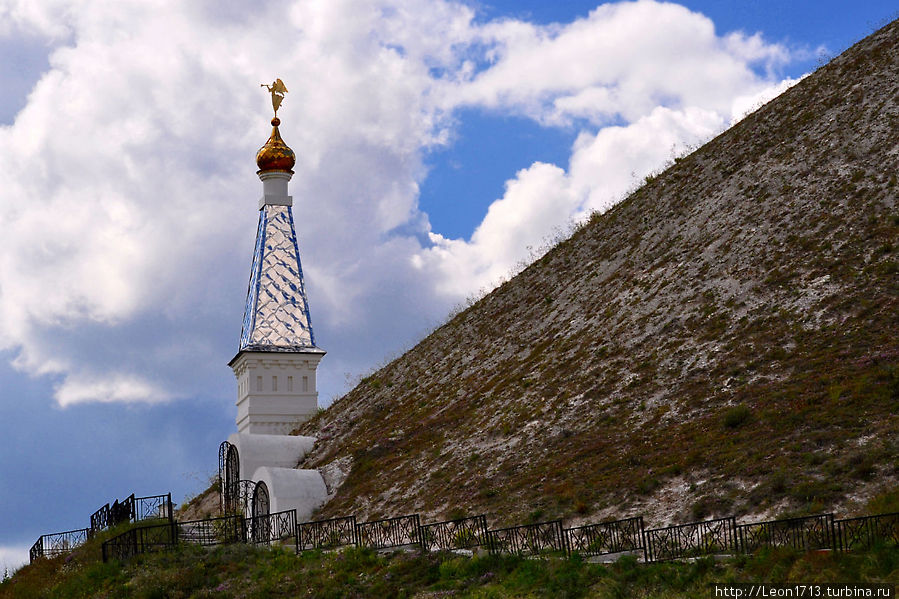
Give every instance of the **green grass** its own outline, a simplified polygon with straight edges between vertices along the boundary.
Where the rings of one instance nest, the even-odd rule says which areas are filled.
[[[369,550],[351,549],[333,553],[309,552],[296,557],[292,551],[235,545],[207,549],[190,546],[168,553],[141,556],[125,564],[100,562],[84,552],[67,559],[44,560],[20,570],[13,578],[0,584],[0,598],[126,598],[145,599],[168,598],[247,598],[314,597],[318,598],[371,597],[380,599],[408,597],[461,597],[484,598],[540,597],[557,598],[686,597],[708,596],[708,586],[715,582],[874,582],[899,583],[899,547],[878,547],[866,552],[849,554],[777,550],[723,560],[705,559],[682,563],[642,564],[630,556],[608,565],[586,562],[577,556],[567,559],[529,559],[512,556],[465,557],[452,554],[397,553],[382,555]]]

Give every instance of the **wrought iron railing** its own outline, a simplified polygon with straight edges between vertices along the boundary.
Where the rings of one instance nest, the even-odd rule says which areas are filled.
[[[797,550],[804,551],[819,549],[832,549],[836,547],[834,531],[834,521],[832,513],[811,516],[744,524],[737,526],[741,550],[745,553],[752,553],[763,547],[790,547]]]
[[[90,527],[92,534],[105,529],[112,528],[123,523],[136,521],[135,502],[135,497],[133,493],[122,501],[116,500],[111,504],[107,503],[92,514],[90,518]]]
[[[242,515],[249,518],[252,514],[252,496],[257,482],[249,480],[239,480],[234,487],[234,497],[230,504],[232,511],[225,513]]]
[[[176,523],[172,522],[165,524],[140,526],[135,527],[105,541],[101,547],[103,562],[113,559],[124,561],[136,555],[151,552],[166,550],[175,547],[179,540],[179,530]]]
[[[246,520],[242,516],[232,515],[201,520],[197,520],[177,523],[179,541],[207,546],[223,544],[247,542],[247,536]]]
[[[29,555],[30,563],[34,563],[37,558],[44,556],[43,545],[43,535],[37,539],[37,540],[32,546],[29,551]]]
[[[356,524],[356,537],[358,545],[375,549],[381,549],[413,545],[421,545],[420,526],[419,515],[411,515],[360,523]]]
[[[644,532],[647,561],[660,561],[721,553],[734,553],[738,551],[738,541],[735,518],[722,518],[648,530]]]
[[[102,543],[102,553],[104,561],[111,559],[125,560],[141,553],[170,549],[181,543],[189,543],[207,546],[222,544],[241,543],[247,540],[245,519],[238,516],[224,516],[210,519],[152,525],[136,526]]]
[[[165,519],[170,521],[174,521],[173,512],[173,506],[170,492],[169,494],[144,497],[134,498],[133,502],[134,506],[134,516],[133,520],[136,522],[151,519]]]
[[[290,539],[295,536],[297,527],[295,509],[256,516],[246,519],[247,537],[249,541],[255,544],[263,544]]]
[[[492,552],[517,554],[518,555],[538,555],[548,553],[567,553],[567,547],[561,520],[550,521],[493,530],[488,530],[489,547]]]
[[[109,518],[109,527],[114,527],[123,523],[135,521],[135,497],[133,493],[125,499],[121,501],[116,500],[110,507]]]
[[[93,532],[104,530],[109,527],[110,517],[110,505],[108,503],[103,506],[90,515],[90,530]]]
[[[565,530],[567,545],[570,552],[586,556],[606,555],[615,553],[641,551],[646,559],[643,517],[636,517],[571,528]]]
[[[249,514],[246,500],[242,504],[239,498],[240,490],[240,479],[239,456],[237,448],[227,441],[223,441],[219,449],[219,474],[220,506],[223,515],[238,513]]]
[[[68,553],[85,542],[91,533],[91,529],[86,528],[62,532],[42,535],[34,544],[29,551],[30,561],[32,562],[39,557],[44,557],[51,558]]]
[[[306,522],[297,524],[296,541],[297,552],[315,549],[328,549],[357,544],[356,529],[356,521],[353,516]]]
[[[859,549],[867,549],[879,543],[899,545],[899,513],[886,513],[877,515],[838,520],[834,521],[835,531],[839,548],[844,551]]]
[[[486,519],[484,515],[470,517],[442,522],[421,525],[421,540],[422,546],[425,550],[434,551],[465,549],[487,545],[489,541]]]

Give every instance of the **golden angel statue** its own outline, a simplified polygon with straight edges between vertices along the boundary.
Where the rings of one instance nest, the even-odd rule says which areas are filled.
[[[277,78],[271,85],[261,84],[262,87],[266,87],[271,94],[272,98],[272,104],[276,118],[277,116],[277,111],[281,104],[284,98],[284,94],[289,92],[280,78]]]

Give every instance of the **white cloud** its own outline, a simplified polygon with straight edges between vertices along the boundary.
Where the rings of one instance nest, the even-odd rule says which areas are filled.
[[[725,122],[721,115],[711,111],[694,108],[679,111],[658,107],[648,115],[627,126],[606,127],[595,134],[582,133],[574,143],[568,172],[554,165],[538,163],[520,171],[506,185],[505,195],[491,205],[485,218],[468,241],[447,239],[432,233],[434,247],[424,250],[415,257],[414,264],[423,271],[440,271],[439,289],[449,295],[460,290],[488,289],[532,255],[559,231],[564,232],[570,223],[587,217],[593,211],[605,211],[641,183],[643,179],[662,165],[699,144],[721,129]]]
[[[641,1],[599,5],[588,17],[563,26],[538,27],[509,20],[483,27],[484,40],[495,45],[493,66],[476,74],[468,85],[457,87],[453,102],[516,110],[547,124],[567,124],[573,119],[585,119],[594,124],[605,124],[620,118],[630,122],[646,115],[660,104],[674,108],[697,106],[720,111],[729,109],[732,96],[767,86],[751,69],[758,62],[770,71],[787,61],[790,53],[781,45],[765,43],[758,34],[751,36],[736,32],[720,38],[709,19],[676,4]]]
[[[170,394],[165,388],[157,387],[138,377],[118,374],[110,375],[97,374],[90,376],[76,375],[68,376],[56,391],[56,398],[62,407],[87,401],[120,402],[131,402],[135,401],[150,402],[163,402],[170,399]]]
[[[14,31],[19,31],[51,38],[62,38],[71,34],[70,22],[75,8],[70,0],[44,0],[40,2],[32,2],[28,0],[6,0],[0,3],[0,35],[8,35]]]
[[[504,196],[491,204],[483,221],[474,232],[470,241],[447,239],[436,233],[430,234],[434,247],[423,250],[413,257],[413,265],[423,272],[440,272],[435,281],[438,290],[447,298],[458,300],[460,295],[491,287],[500,279],[507,275],[539,245],[543,238],[566,226],[578,207],[578,198],[572,193],[566,173],[556,165],[536,163],[518,172],[515,178],[507,182]]]
[[[0,545],[0,581],[5,574],[10,576],[17,570],[29,562],[29,547],[22,545]]]
[[[59,0],[52,5],[0,1],[0,33],[28,30],[52,40],[49,64],[12,126],[0,127],[0,223],[5,234],[0,253],[0,349],[11,350],[20,370],[54,376],[57,402],[65,405],[89,401],[158,401],[232,389],[225,363],[236,348],[260,191],[251,157],[266,138],[269,109],[259,84],[280,76],[291,89],[280,112],[282,134],[298,155],[291,191],[317,339],[330,352],[321,377],[325,397],[336,389],[344,371],[355,371],[411,340],[461,298],[504,275],[569,220],[608,206],[639,179],[676,153],[707,138],[728,123],[736,98],[756,95],[776,82],[752,69],[785,61],[785,51],[753,35],[716,36],[712,22],[679,6],[645,1],[600,6],[584,19],[565,25],[539,26],[512,20],[476,24],[471,8],[450,2],[378,0],[243,4],[162,0],[88,4]],[[432,230],[417,204],[425,151],[451,141],[454,111],[463,106],[517,113],[549,126],[584,126],[567,165],[522,164],[468,241],[447,238]]]
[[[808,75],[804,75],[798,78],[788,78],[750,94],[736,97],[732,103],[730,125],[734,124],[742,119],[802,80]]]

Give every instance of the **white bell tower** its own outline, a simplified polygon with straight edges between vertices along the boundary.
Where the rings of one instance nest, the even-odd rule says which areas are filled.
[[[279,132],[280,118],[274,116],[271,136],[257,154],[258,175],[263,184],[263,195],[259,204],[260,215],[238,354],[229,363],[238,381],[237,421],[238,433],[287,435],[300,423],[313,415],[318,409],[316,379],[317,366],[326,352],[315,345],[292,212],[292,198],[288,193],[288,183],[293,174],[295,154],[282,140]]]

